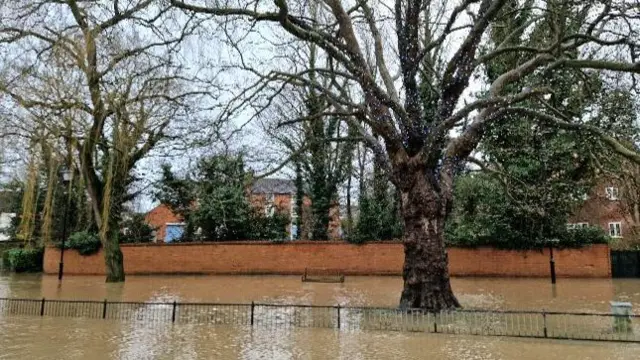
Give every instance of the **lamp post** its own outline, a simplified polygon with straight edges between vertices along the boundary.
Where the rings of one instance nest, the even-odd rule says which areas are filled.
[[[555,239],[553,239],[549,241],[550,261],[550,267],[551,283],[555,285],[556,283],[556,278],[555,261],[553,253],[553,244],[559,242],[559,240]]]
[[[68,190],[68,186],[72,179],[72,171],[67,168],[63,167],[60,172],[61,179],[64,186],[66,190],[65,193],[67,196],[67,200],[65,204],[63,220],[63,228],[61,245],[60,256],[59,268],[58,275],[58,280],[61,281],[63,276],[64,260],[65,242],[67,235],[67,224],[69,208],[69,203],[70,195]]]

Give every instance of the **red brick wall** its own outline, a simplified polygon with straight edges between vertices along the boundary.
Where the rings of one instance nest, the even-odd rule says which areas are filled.
[[[125,273],[133,274],[302,274],[306,268],[315,269],[337,270],[349,275],[401,275],[404,256],[402,243],[391,242],[354,245],[338,242],[328,242],[322,243],[301,241],[287,244],[275,244],[260,242],[161,244],[132,244],[122,245],[125,262]],[[549,277],[549,251],[511,251],[488,248],[469,249],[449,248],[450,271],[453,276],[498,276]],[[610,277],[609,249],[605,244],[582,249],[558,250],[554,251],[557,273],[561,277]],[[82,256],[73,251],[66,251],[65,256],[65,272],[69,274],[104,274],[104,267],[101,253],[89,256]],[[57,273],[60,250],[54,248],[46,248],[44,259],[44,273]]]

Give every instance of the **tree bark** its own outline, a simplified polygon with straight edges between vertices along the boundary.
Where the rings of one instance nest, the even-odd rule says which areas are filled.
[[[125,279],[123,260],[123,255],[119,245],[119,236],[120,216],[123,210],[121,199],[124,193],[124,186],[118,187],[119,183],[114,184],[111,190],[111,206],[107,217],[107,221],[104,221],[103,213],[105,210],[103,206],[103,195],[105,191],[102,183],[98,183],[91,181],[87,181],[87,192],[90,198],[93,212],[93,218],[99,233],[104,252],[105,267],[106,275],[106,282],[123,282]],[[84,165],[82,169],[85,174],[85,180],[91,177],[86,175],[88,171]],[[102,233],[103,226],[107,226],[106,232]]]
[[[123,254],[119,245],[118,236],[119,238],[119,229],[117,225],[111,227],[107,233],[108,239],[103,239],[104,255],[106,274],[106,282],[121,282],[125,281],[124,264]]]
[[[460,307],[459,303],[452,291],[448,269],[448,261],[444,241],[444,227],[446,216],[443,198],[436,187],[428,181],[426,173],[418,168],[405,174],[406,183],[402,190],[402,212],[405,225],[403,238],[405,254],[405,260],[403,270],[403,277],[404,285],[400,301],[400,307],[404,309],[416,308],[435,311]]]

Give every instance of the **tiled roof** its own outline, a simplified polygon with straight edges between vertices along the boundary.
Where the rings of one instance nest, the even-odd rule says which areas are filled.
[[[264,178],[255,181],[251,187],[251,192],[255,194],[294,194],[296,190],[295,182],[293,180],[277,178]]]

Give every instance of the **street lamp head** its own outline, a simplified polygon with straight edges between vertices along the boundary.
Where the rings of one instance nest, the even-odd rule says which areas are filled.
[[[63,182],[63,183],[67,184],[70,182],[71,182],[73,174],[71,170],[65,167],[63,167],[60,171],[60,175]]]

